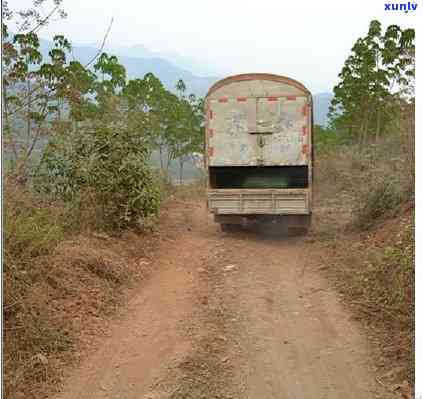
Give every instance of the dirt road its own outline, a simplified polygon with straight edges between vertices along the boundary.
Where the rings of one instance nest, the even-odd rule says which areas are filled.
[[[60,399],[97,399],[101,398],[126,399],[182,398],[297,399],[341,399],[389,398],[387,391],[377,382],[367,343],[358,326],[340,303],[336,294],[329,287],[313,259],[316,250],[303,238],[267,238],[254,233],[224,234],[207,216],[205,208],[199,203],[179,203],[170,210],[166,220],[167,238],[161,243],[151,277],[141,284],[126,310],[98,351],[84,361],[68,380]]]

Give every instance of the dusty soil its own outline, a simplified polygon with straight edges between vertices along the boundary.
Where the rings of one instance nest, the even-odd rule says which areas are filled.
[[[391,394],[378,379],[369,344],[360,326],[343,306],[339,297],[330,287],[314,259],[320,255],[308,238],[269,237],[253,232],[226,234],[221,232],[208,216],[205,207],[199,202],[180,202],[169,208],[167,218],[167,239],[160,242],[153,262],[151,275],[141,282],[121,317],[113,323],[107,336],[96,351],[85,358],[80,366],[71,373],[58,399],[119,398],[123,399],[186,398],[334,399],[389,398]]]

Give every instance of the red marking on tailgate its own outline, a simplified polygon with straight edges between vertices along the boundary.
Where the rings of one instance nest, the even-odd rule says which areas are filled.
[[[267,99],[269,102],[278,101],[278,97],[272,96],[268,97],[267,98]]]
[[[302,148],[302,150],[303,154],[307,155],[308,153],[309,148],[308,144],[304,144]]]
[[[296,96],[287,96],[286,99],[291,101],[295,101],[296,100]]]
[[[213,128],[209,128],[209,136],[212,137],[214,133],[214,132]]]
[[[228,101],[228,97],[222,97],[218,99],[218,102],[223,103],[227,103]]]
[[[237,97],[237,101],[240,102],[246,102],[247,101],[247,97]]]
[[[208,114],[209,120],[213,119],[213,112],[210,108],[209,112],[209,116]]]
[[[303,128],[303,135],[306,136],[308,132],[308,130],[307,126],[303,126],[302,130]]]
[[[214,153],[214,149],[213,147],[209,147],[208,150],[208,156],[211,157],[212,157]]]

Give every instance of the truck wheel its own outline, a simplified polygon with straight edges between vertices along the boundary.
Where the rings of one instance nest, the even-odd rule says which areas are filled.
[[[221,227],[222,232],[236,232],[240,230],[240,226],[236,224],[229,224],[223,223],[220,225]]]
[[[309,230],[308,227],[289,227],[288,230],[288,236],[293,237],[307,235]]]
[[[300,224],[294,226],[290,226],[288,229],[288,234],[291,236],[296,236],[307,235],[311,224],[311,215],[304,215],[301,219],[301,223],[298,223]]]

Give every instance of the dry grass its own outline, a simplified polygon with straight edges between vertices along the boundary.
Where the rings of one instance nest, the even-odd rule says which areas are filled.
[[[204,179],[200,179],[189,184],[180,185],[172,187],[171,195],[176,198],[180,200],[197,200],[204,199],[206,194],[206,185]]]
[[[412,138],[407,134],[398,134],[386,137],[378,144],[359,151],[357,146],[341,147],[321,155],[317,154],[316,181],[316,200],[314,233],[324,250],[321,262],[356,318],[360,320],[368,332],[371,341],[375,343],[375,360],[382,381],[388,385],[405,381],[412,387],[414,382],[414,228],[413,224],[414,194],[414,147]]]
[[[412,386],[414,379],[414,366],[413,362],[414,346],[414,232],[411,209],[407,208],[401,212],[401,215],[386,221],[365,234],[346,235],[342,238],[325,242],[323,262],[325,269],[334,282],[337,289],[342,295],[346,304],[350,306],[356,318],[360,320],[367,330],[371,340],[375,345],[375,358],[382,380],[385,376],[388,383],[400,383],[405,380]]]
[[[321,155],[317,154],[317,159],[315,171],[316,179],[316,200],[318,207],[326,207],[329,203],[333,211],[332,216],[333,226],[325,222],[325,228],[329,231],[339,233],[340,228],[367,229],[371,227],[382,218],[388,218],[397,215],[402,205],[414,200],[414,146],[408,135],[394,135],[387,137],[377,145],[369,145],[365,150],[359,150],[357,145],[343,146]]]
[[[4,291],[4,375],[5,379],[4,392],[7,398],[35,398],[44,397],[61,382],[64,366],[76,360],[78,352],[88,346],[92,340],[104,327],[104,317],[114,312],[123,294],[133,281],[144,276],[148,272],[149,262],[147,258],[152,251],[153,235],[141,235],[128,232],[116,238],[100,233],[84,232],[84,236],[75,235],[75,215],[59,203],[48,203],[24,190],[16,188],[5,193],[5,253],[3,273]]]

